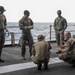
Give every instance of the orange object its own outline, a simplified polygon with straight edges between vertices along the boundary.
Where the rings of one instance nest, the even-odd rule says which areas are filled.
[[[60,45],[59,48],[64,49],[66,47],[64,45]]]

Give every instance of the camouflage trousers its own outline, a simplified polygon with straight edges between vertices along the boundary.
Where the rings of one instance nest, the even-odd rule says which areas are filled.
[[[32,34],[29,34],[25,35],[27,34],[22,34],[22,42],[21,47],[22,53],[21,54],[24,58],[26,51],[26,46],[28,42],[30,56],[32,55],[32,51],[33,39],[31,35]]]
[[[5,40],[5,36],[4,31],[0,31],[0,57],[1,59],[2,50]]]
[[[59,59],[60,59],[66,62],[71,64],[75,63],[75,52],[71,53],[72,52],[66,52],[59,54],[59,57],[58,55]]]
[[[64,32],[60,33],[60,34],[56,32],[56,36],[55,34],[56,38],[56,40],[58,47],[61,43],[61,45],[64,45]]]

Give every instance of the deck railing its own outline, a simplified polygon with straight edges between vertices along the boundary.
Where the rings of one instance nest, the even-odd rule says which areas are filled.
[[[12,45],[15,46],[13,45],[17,44],[20,38],[21,34],[21,32],[15,32],[13,31],[5,34],[7,34],[6,38],[7,37],[11,36],[10,37],[10,39],[6,39],[5,41]],[[50,26],[44,29],[45,30],[47,30],[48,28],[49,31],[45,33],[45,38],[48,34],[49,37],[47,38],[49,42],[50,41],[55,41],[56,40],[55,37],[55,33],[53,25],[50,25]],[[75,25],[68,25],[67,29],[64,31],[69,31],[73,34],[71,35],[75,37],[74,34],[75,36],[74,31],[75,33]],[[15,29],[13,28],[18,28],[18,26],[11,26],[9,27],[7,28],[9,29],[13,29],[11,28]],[[39,35],[35,35],[32,31],[32,36],[35,37],[33,36],[37,37]],[[16,39],[15,36],[16,38],[15,34],[18,35],[20,35],[19,38]],[[39,32],[38,30],[34,28],[33,30],[37,30]],[[34,37],[33,40],[35,40]],[[44,32],[43,29],[42,31]],[[41,31],[41,30],[40,29],[40,31]],[[10,35],[8,35],[8,34],[9,34]],[[16,43],[16,41],[17,41],[17,42]],[[10,42],[11,43],[9,43],[9,42]],[[7,44],[7,43],[6,42],[6,44]]]

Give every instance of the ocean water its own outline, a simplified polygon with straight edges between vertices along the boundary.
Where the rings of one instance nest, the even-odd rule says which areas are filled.
[[[55,39],[55,31],[54,31],[53,23],[42,23],[43,22],[39,23],[38,21],[37,23],[34,23],[34,28],[31,30],[31,33],[33,37],[33,39],[35,43],[37,41],[37,37],[39,34],[43,34],[45,36],[45,39],[46,41],[50,41],[51,40],[51,41],[57,40]],[[8,22],[8,30],[9,30],[9,36],[8,36],[8,33],[6,33],[6,41],[5,41],[5,44],[10,44],[11,42],[10,40],[11,40],[11,34],[10,34],[11,32],[14,32],[14,35],[15,35],[15,40],[17,44],[21,36],[21,30],[20,30],[17,22]],[[75,35],[75,23],[68,23],[68,27],[67,28],[66,31],[70,31],[72,35],[72,36]],[[50,28],[51,27],[51,28]],[[50,34],[51,34],[51,35]],[[51,36],[51,37],[50,37]]]

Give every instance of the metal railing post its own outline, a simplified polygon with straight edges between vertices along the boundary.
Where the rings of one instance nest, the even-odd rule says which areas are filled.
[[[14,46],[15,46],[15,41],[14,32],[11,32],[11,45]]]
[[[50,25],[50,43],[51,41],[51,29],[52,25]]]

